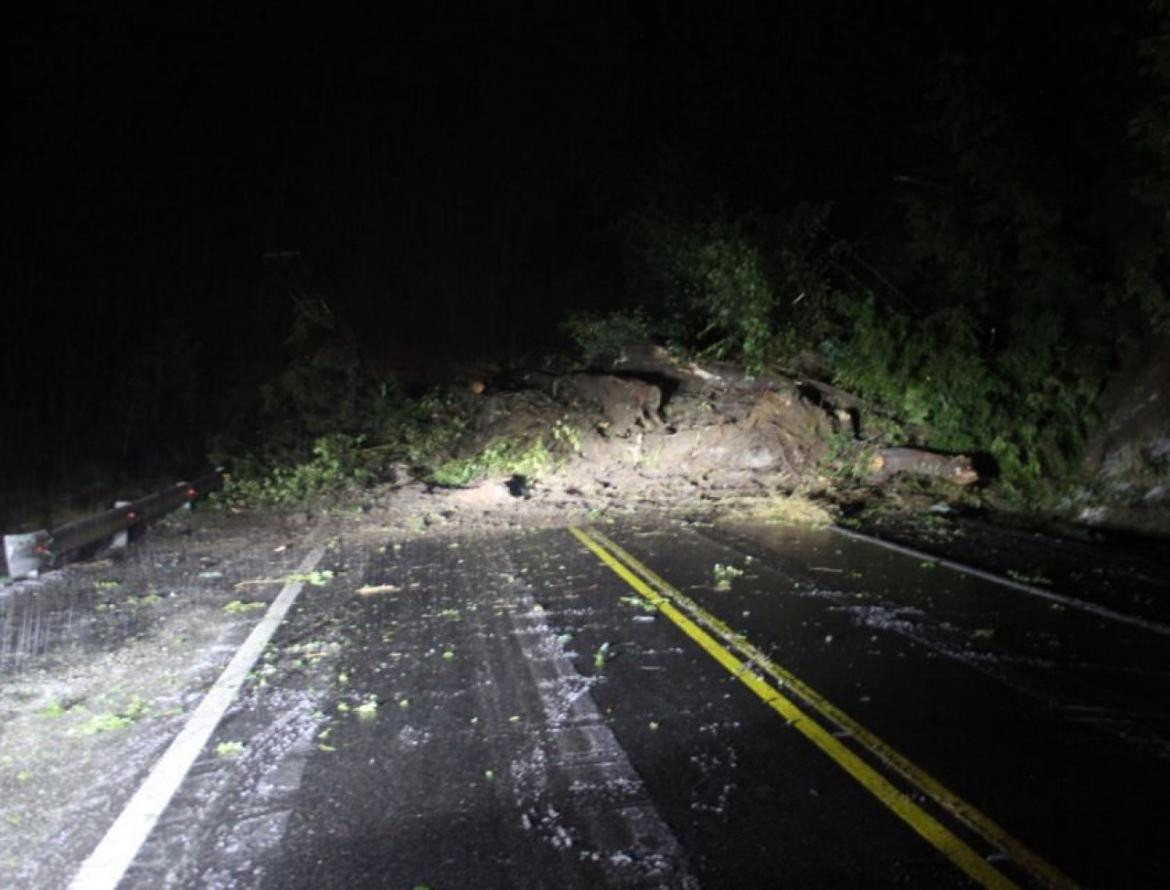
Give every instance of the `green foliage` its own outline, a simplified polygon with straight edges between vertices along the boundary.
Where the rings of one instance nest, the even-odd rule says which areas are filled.
[[[132,724],[133,720],[125,716],[109,713],[102,713],[93,716],[75,729],[75,734],[84,735],[93,735],[106,732],[114,732],[126,728]]]
[[[968,311],[959,306],[920,320],[893,311],[879,309],[871,296],[854,305],[850,339],[835,345],[835,381],[887,407],[909,428],[930,428],[934,447],[964,451],[976,446],[975,436],[986,420],[986,410],[997,386],[980,356],[976,328]]]
[[[1092,277],[1091,265],[1063,226],[1061,204],[1046,189],[1042,166],[1034,165],[1025,145],[1015,138],[1007,112],[983,94],[961,57],[945,58],[935,94],[936,118],[922,130],[936,156],[939,181],[910,191],[902,198],[908,234],[894,260],[916,302],[878,275],[886,299],[859,285],[846,261],[853,258],[845,245],[827,236],[828,205],[799,205],[784,213],[731,215],[723,207],[690,219],[646,214],[632,228],[641,289],[654,295],[670,333],[685,346],[707,355],[739,357],[751,371],[774,365],[797,367],[808,353],[827,364],[832,381],[865,397],[894,419],[904,438],[944,451],[986,452],[996,459],[1006,491],[1030,497],[1069,472],[1093,419],[1092,406],[1103,382],[1120,323],[1111,313],[1111,289]],[[1145,302],[1152,307],[1162,298],[1147,274]]]
[[[568,455],[579,453],[581,446],[580,432],[572,426],[567,416],[561,416],[545,433],[497,437],[477,453],[468,457],[452,458],[442,463],[431,475],[432,482],[446,486],[463,486],[490,476],[519,475],[530,479],[557,468]]]
[[[221,497],[229,503],[240,505],[272,505],[297,503],[328,490],[337,488],[351,480],[360,480],[366,475],[361,465],[359,447],[362,441],[361,437],[351,437],[344,434],[335,434],[317,439],[312,445],[312,457],[299,463],[266,465],[244,459],[226,481]]]
[[[1067,473],[1093,419],[1092,405],[1103,383],[1117,326],[1108,310],[1106,286],[1091,277],[1088,263],[1066,234],[1058,201],[1047,194],[1043,179],[1025,148],[1014,140],[1006,113],[981,92],[961,57],[945,58],[935,97],[940,112],[925,131],[942,148],[950,166],[946,189],[925,189],[906,197],[910,238],[905,249],[918,270],[918,292],[930,292],[930,307],[913,318],[865,304],[839,366],[841,378],[895,409],[908,423],[928,426],[927,443],[940,449],[989,451],[997,460],[1003,482],[1017,494],[1030,495]]]
[[[354,436],[366,432],[368,410],[373,397],[372,383],[362,372],[359,352],[353,336],[336,318],[326,301],[318,297],[294,296],[294,316],[290,333],[285,342],[286,359],[279,369],[258,387],[259,403],[248,406],[255,427],[263,430],[265,445],[271,449],[293,452],[304,444],[338,432]]]
[[[640,219],[636,226],[642,270],[662,304],[666,316],[674,320],[668,335],[686,348],[700,348],[704,354],[720,358],[741,353],[749,363],[761,367],[774,353],[772,315],[775,299],[766,275],[760,248],[751,239],[747,225],[730,220],[718,213],[698,223],[669,217]]]
[[[655,226],[655,249],[646,254],[673,305],[686,305],[685,317],[703,322],[690,328],[693,341],[714,333],[719,337],[704,350],[711,355],[739,354],[753,370],[777,360],[792,362],[800,350],[812,350],[828,359],[834,381],[888,410],[908,436],[941,451],[987,451],[998,460],[1004,480],[1016,491],[1030,491],[1046,477],[1064,470],[1083,437],[1103,371],[1101,350],[1070,348],[1073,333],[1055,295],[1083,297],[1089,289],[1072,268],[1037,198],[999,192],[986,197],[981,215],[996,223],[996,239],[1009,238],[1018,250],[977,237],[982,230],[973,220],[957,221],[948,206],[916,201],[909,209],[915,235],[908,248],[918,262],[946,268],[950,277],[934,310],[914,315],[880,303],[872,293],[856,294],[845,289],[839,261],[843,246],[818,240],[828,209],[802,207],[769,223],[735,226],[719,220],[694,227]],[[946,129],[971,152],[976,148],[959,137],[994,132],[992,124],[981,120],[965,129],[948,116]],[[959,164],[976,188],[983,182],[976,157],[963,156]],[[749,231],[772,233],[767,252]],[[1026,282],[1030,289],[1004,288],[1012,279]],[[1014,302],[1014,313],[998,307]],[[1004,320],[995,322],[994,303]]]
[[[834,381],[890,409],[913,437],[938,450],[987,452],[995,458],[1008,491],[1031,497],[1069,471],[1092,421],[1092,405],[1102,379],[1103,367],[1089,349],[1080,354],[1070,347],[1065,319],[1055,313],[1021,311],[1011,318],[999,349],[989,350],[984,342],[988,331],[968,309],[958,305],[919,319],[878,308],[871,297],[857,305],[851,337],[836,345]]]
[[[147,715],[149,708],[148,704],[135,694],[118,713],[105,712],[92,715],[89,719],[73,728],[69,734],[86,736],[109,732],[115,732],[129,727],[136,721]]]
[[[1109,326],[1092,329],[1102,310],[1100,291],[1086,278],[1056,227],[1056,219],[1021,175],[1009,189],[992,184],[979,164],[1006,164],[998,148],[981,160],[978,132],[992,140],[995,127],[980,118],[966,129],[948,116],[945,124],[965,153],[956,163],[979,211],[971,216],[944,200],[914,200],[908,206],[912,237],[906,250],[936,283],[933,307],[915,314],[880,302],[874,294],[849,291],[839,266],[842,245],[818,242],[827,210],[800,208],[765,227],[774,236],[765,250],[757,233],[766,229],[758,223],[736,226],[720,220],[690,227],[656,226],[657,249],[646,254],[671,306],[683,306],[684,336],[710,356],[739,355],[751,371],[776,363],[792,364],[803,350],[826,358],[834,381],[886,409],[912,439],[939,450],[987,452],[996,459],[1008,490],[1027,496],[1068,470],[1092,420],[1092,405],[1102,383],[1108,354]]]
[[[722,357],[735,352],[741,352],[749,368],[760,369],[775,358],[776,348],[773,314],[777,300],[767,276],[761,251],[740,227],[715,220],[710,224],[705,236],[695,241],[690,252],[677,271],[682,293],[690,298],[692,309],[700,311],[707,325],[698,333],[701,339],[712,335],[717,339],[705,349],[705,354]]]
[[[230,615],[239,615],[246,614],[253,611],[263,610],[267,607],[267,603],[255,601],[246,602],[238,600],[232,600],[223,606],[223,611]]]
[[[234,415],[210,448],[212,461],[228,465],[232,474],[220,498],[239,506],[292,504],[355,483],[375,481],[395,466],[424,466],[437,462],[467,425],[476,405],[469,395],[433,390],[417,398],[408,396],[394,379],[378,380],[363,367],[355,341],[322,300],[299,297],[294,301],[296,311],[283,359],[259,385],[246,386],[233,402]]]
[[[378,395],[371,403],[371,438],[380,444],[376,447],[379,453],[415,466],[429,465],[449,447],[467,427],[478,405],[466,394],[434,388],[416,399],[408,397],[395,381],[386,381],[380,386]]]
[[[574,343],[584,363],[591,367],[608,367],[619,358],[624,346],[633,342],[646,341],[649,337],[649,326],[646,313],[638,307],[632,310],[620,310],[604,313],[585,311],[573,311],[561,322],[561,328]]]
[[[210,458],[231,468],[233,480],[224,495],[238,501],[287,502],[320,490],[352,471],[352,453],[371,431],[371,406],[376,406],[376,390],[362,374],[356,345],[351,335],[336,321],[326,302],[318,298],[294,296],[294,318],[281,358],[260,381],[248,381],[232,399],[225,429],[211,442]]]
[[[1170,296],[1162,283],[1167,274],[1165,268],[1167,258],[1164,249],[1159,246],[1145,245],[1143,249],[1132,250],[1129,256],[1121,286],[1112,296],[1111,304],[1137,312],[1139,320],[1144,321],[1149,331],[1158,334],[1170,333]]]
[[[236,740],[231,740],[218,743],[215,749],[217,756],[223,758],[231,758],[238,757],[244,754],[246,749],[243,742]]]
[[[581,452],[581,438],[579,430],[570,424],[568,416],[565,415],[555,421],[550,431],[555,448],[577,454]]]
[[[868,468],[876,450],[872,444],[858,440],[851,433],[837,432],[829,435],[826,441],[827,451],[818,468],[819,472],[838,485],[850,483],[867,477],[872,471]]]
[[[513,474],[531,478],[538,475],[554,464],[554,457],[541,436],[531,437],[504,437],[493,440],[482,451],[470,457],[450,459],[442,464],[434,471],[432,478],[435,483],[446,486],[463,486],[488,476]]]
[[[715,563],[713,567],[713,575],[715,582],[715,589],[724,592],[731,590],[733,581],[744,574],[744,570],[732,565],[727,565]]]
[[[740,357],[751,371],[758,371],[777,363],[791,363],[801,349],[807,349],[828,327],[828,318],[838,294],[827,274],[838,247],[826,241],[823,227],[830,207],[799,205],[776,217],[748,216],[734,220],[720,207],[692,221],[670,216],[641,216],[632,228],[639,273],[667,321],[666,335],[683,347],[714,358]]]
[[[1085,128],[1108,123],[1125,107],[1126,93],[1064,79],[1060,86],[1085,91],[1086,103],[1055,101],[1029,89],[1012,96],[991,91],[1018,83],[1000,69],[983,78],[979,65],[954,54],[943,58],[933,92],[931,117],[898,158],[896,205],[867,208],[868,261],[827,235],[828,206],[785,206],[792,193],[782,179],[757,168],[745,182],[743,161],[717,169],[695,155],[693,175],[667,153],[658,179],[645,179],[646,203],[626,228],[630,291],[642,300],[655,337],[701,355],[741,359],[751,371],[774,366],[813,370],[862,395],[894,425],[897,438],[943,450],[985,452],[996,459],[1005,491],[1032,500],[1072,481],[1107,372],[1152,333],[1170,333],[1170,0],[1148,3],[1152,32],[1139,46],[1146,96],[1129,121],[1128,136],[1136,157],[1118,158],[1126,133],[1101,131],[1074,145]],[[782,126],[751,128],[773,158],[783,157]],[[1141,206],[1118,203],[1113,174],[1137,170],[1132,189]],[[733,197],[713,206],[703,183],[717,180]],[[831,461],[846,474],[853,456],[844,445]],[[751,109],[773,125],[784,117],[763,105]],[[1114,77],[1126,65],[1110,49]]]

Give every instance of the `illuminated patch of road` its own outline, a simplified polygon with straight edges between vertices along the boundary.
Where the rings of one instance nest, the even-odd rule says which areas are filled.
[[[1026,870],[1044,886],[1056,888],[1076,887],[1073,881],[1026,847],[972,805],[963,800],[760,651],[740,635],[676,589],[600,532],[573,527],[568,530],[606,565],[721,664],[907,824],[980,885],[989,888],[1016,887],[1015,883],[985,860],[980,854],[918,805],[778,690],[781,686],[874,755],[894,773],[917,788],[1002,854]],[[752,671],[753,667],[774,680],[773,686]]]
[[[543,610],[522,587],[516,609],[509,612],[514,638],[544,710],[550,750],[535,748],[527,768],[537,778],[537,791],[518,792],[516,801],[523,809],[523,825],[548,832],[551,826],[557,833],[552,837],[553,846],[572,846],[573,838],[559,823],[559,815],[539,794],[552,771],[560,772],[568,782],[570,807],[586,837],[584,855],[605,863],[621,886],[666,886],[683,890],[697,888],[677,839],[655,809],[626,754],[603,719],[589,691],[590,682],[578,674],[550,626]],[[514,761],[511,772],[518,774],[519,763]]]
[[[113,890],[118,885],[235,697],[247,676],[304,586],[305,580],[294,580],[286,584],[176,737],[94,850],[82,865],[70,885],[70,890]],[[301,578],[313,570],[324,554],[325,546],[318,546],[307,555],[296,572]]]

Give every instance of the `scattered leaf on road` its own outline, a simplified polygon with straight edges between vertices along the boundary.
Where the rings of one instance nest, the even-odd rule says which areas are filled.
[[[360,719],[371,719],[376,715],[378,704],[376,696],[371,695],[364,703],[356,707],[354,711]]]
[[[223,611],[229,614],[243,614],[247,612],[266,608],[267,604],[263,602],[243,602],[238,600],[234,600],[223,606]]]
[[[382,584],[378,585],[364,585],[356,590],[358,594],[364,596],[372,595],[382,593],[391,593],[400,591],[401,588],[396,585],[390,584]]]

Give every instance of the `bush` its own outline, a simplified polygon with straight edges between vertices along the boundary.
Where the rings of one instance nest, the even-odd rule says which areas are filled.
[[[291,332],[285,343],[284,356],[261,381],[243,386],[232,403],[231,419],[209,448],[213,461],[229,466],[232,479],[224,496],[233,504],[289,504],[353,482],[377,480],[391,465],[427,466],[436,463],[464,429],[476,405],[469,396],[433,390],[418,398],[410,398],[394,379],[378,380],[364,369],[355,340],[321,300],[298,298]]]
[[[589,367],[601,368],[611,366],[621,355],[623,347],[633,342],[646,341],[650,336],[650,326],[645,312],[640,307],[632,310],[619,310],[606,313],[584,311],[572,312],[561,322],[561,329],[568,335],[575,345],[582,361]]]
[[[432,481],[442,486],[463,486],[490,476],[516,475],[531,479],[561,464],[565,457],[579,452],[581,447],[580,433],[569,421],[566,415],[555,421],[546,433],[501,437],[492,441],[478,453],[469,457],[450,459],[440,465],[431,476]]]
[[[905,252],[934,285],[929,307],[915,311],[895,308],[872,293],[851,291],[842,259],[847,247],[823,234],[828,208],[801,206],[765,222],[757,215],[736,224],[719,215],[691,225],[662,219],[641,222],[643,278],[656,284],[661,310],[674,320],[674,333],[703,355],[742,357],[749,370],[796,365],[801,354],[810,352],[827,362],[832,380],[890,412],[908,439],[945,451],[987,452],[997,460],[1007,491],[1030,498],[1069,472],[1093,418],[1092,406],[1104,378],[1113,328],[1100,322],[1106,293],[1090,281],[1057,226],[1058,215],[1048,209],[1020,165],[1003,167],[1013,186],[1005,190],[985,174],[985,165],[1005,163],[1001,144],[987,145],[997,131],[976,114],[965,142],[959,121],[951,120],[967,202],[978,210],[968,214],[942,196],[909,201],[910,236]]]
[[[850,337],[838,344],[834,356],[835,382],[888,408],[922,444],[945,451],[982,451],[994,456],[1007,491],[1030,499],[1063,480],[1082,446],[1093,416],[1092,407],[1101,379],[1101,362],[1091,347],[1074,348],[1064,320],[1059,314],[1019,312],[1008,322],[999,349],[988,348],[988,329],[965,307],[953,307],[918,319],[877,307],[871,298],[857,303]]]
[[[749,370],[758,372],[775,363],[791,364],[800,350],[807,348],[826,330],[826,318],[837,295],[827,275],[836,247],[825,243],[823,228],[829,206],[800,205],[774,218],[751,216],[733,220],[720,207],[694,222],[672,217],[640,217],[632,227],[639,278],[644,281],[666,322],[665,333],[683,348],[716,358],[741,357]]]
[[[221,496],[229,504],[243,506],[284,505],[301,502],[321,493],[339,488],[348,482],[366,478],[360,459],[361,438],[336,434],[320,438],[313,443],[311,459],[298,463],[267,466],[263,464],[244,461],[230,473]]]
[[[479,453],[471,457],[451,459],[440,465],[433,473],[432,480],[440,486],[462,486],[489,476],[500,475],[517,475],[529,478],[536,476],[550,467],[554,461],[553,456],[542,437],[502,438],[492,441]]]

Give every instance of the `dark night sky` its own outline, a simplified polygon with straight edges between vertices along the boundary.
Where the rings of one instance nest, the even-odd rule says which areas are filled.
[[[862,245],[883,235],[872,210],[897,174],[930,168],[930,148],[917,133],[942,53],[962,51],[990,90],[1030,127],[1053,188],[1089,195],[1116,147],[1097,133],[1121,140],[1133,103],[1136,40],[1146,23],[1141,3],[836,3],[817,0],[693,5],[654,0],[600,0],[568,3],[397,3],[307,11],[301,6],[197,3],[38,5],[10,26],[6,212],[2,254],[9,340],[2,367],[18,416],[47,418],[62,405],[98,406],[131,364],[160,359],[180,335],[199,348],[199,371],[213,388],[240,371],[250,355],[279,342],[288,321],[288,300],[260,255],[273,248],[301,250],[304,274],[388,367],[469,352],[519,352],[571,303],[613,304],[623,298],[618,223],[662,188],[701,201],[720,196],[736,207],[774,209],[801,199],[835,202],[833,225]]]
[[[236,310],[254,298],[260,253],[273,247],[301,249],[320,288],[366,321],[424,323],[439,309],[496,302],[518,287],[547,287],[573,258],[587,216],[629,119],[631,19],[620,6],[591,5],[579,15],[537,3],[522,16],[427,2],[375,19],[276,15],[244,19],[236,12],[213,16],[200,6],[118,18],[94,12],[38,22],[15,61],[18,89],[15,123],[18,205],[16,264],[24,274],[14,289],[117,302],[133,292],[138,310],[172,315],[181,300]]]
[[[666,156],[703,192],[765,203],[805,197],[836,200],[846,217],[914,156],[907,147],[943,50],[964,50],[1021,105],[1019,111],[1063,129],[1098,125],[1085,93],[1106,94],[1104,63],[1133,53],[1113,4],[879,4],[804,2],[694,5],[621,1],[573,4],[386,4],[378,15],[297,13],[289,6],[251,13],[205,4],[163,4],[149,12],[117,14],[104,7],[56,15],[40,14],[18,31],[14,68],[15,237],[7,264],[9,292],[116,302],[133,293],[136,314],[172,314],[182,301],[238,311],[255,298],[260,252],[275,247],[302,249],[319,284],[361,321],[425,325],[437,307],[475,315],[527,311],[544,299],[574,300],[617,285],[616,269],[605,269],[607,230]]]

